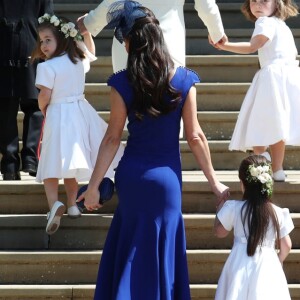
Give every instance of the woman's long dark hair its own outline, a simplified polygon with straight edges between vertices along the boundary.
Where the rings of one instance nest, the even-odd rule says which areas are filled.
[[[132,29],[125,38],[129,43],[127,68],[129,79],[134,89],[134,95],[133,108],[138,118],[142,119],[145,114],[156,116],[167,113],[176,108],[180,100],[180,93],[173,88],[170,84],[171,71],[174,69],[174,65],[164,41],[163,34],[158,21],[150,10],[146,8],[140,8],[147,13],[147,16],[137,19]],[[170,96],[172,100],[171,102],[164,101],[166,94]]]
[[[246,223],[249,230],[249,234],[247,244],[247,252],[248,256],[253,256],[258,246],[262,244],[266,235],[271,220],[277,236],[277,248],[280,248],[279,237],[279,225],[276,213],[272,205],[271,200],[267,193],[263,192],[263,184],[259,181],[249,180],[250,173],[249,168],[250,164],[256,166],[268,164],[265,157],[260,155],[252,155],[242,161],[239,170],[239,177],[243,184],[245,191],[244,189],[243,199],[248,201],[243,206],[241,212],[241,216],[245,232]]]

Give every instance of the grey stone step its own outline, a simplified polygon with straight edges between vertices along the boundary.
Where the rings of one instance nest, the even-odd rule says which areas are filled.
[[[242,159],[249,155],[250,151],[248,154],[244,152],[236,151],[229,151],[228,149],[230,140],[208,140],[212,160],[215,170],[236,170],[238,167]],[[300,170],[300,146],[286,146],[285,152],[285,156],[283,166],[285,170]],[[180,147],[182,163],[182,169],[188,171],[199,170],[199,167],[186,141],[181,139],[180,143]],[[19,147],[20,151],[22,148],[22,142],[20,142]],[[124,141],[123,143],[125,146],[126,144]]]
[[[11,252],[0,252],[0,261],[1,265],[0,274],[1,284],[7,285],[10,284],[47,284],[94,284],[96,280],[98,269],[98,265],[101,258],[102,251],[64,251],[60,252],[48,251],[21,251]],[[225,262],[231,250],[187,250],[187,254],[190,284],[216,284],[220,275]],[[300,284],[300,269],[298,265],[300,258],[300,250],[292,249],[284,264],[284,270],[289,284]]]
[[[46,215],[0,215],[0,233],[1,239],[0,250],[53,250],[88,250],[103,249],[104,244],[108,229],[111,223],[112,215],[88,215],[84,214],[81,218],[75,220],[71,219],[64,215],[61,221],[61,225],[58,231],[53,235],[49,237],[45,232],[46,220]],[[212,233],[215,215],[213,214],[185,214],[184,219],[187,242],[187,249],[230,249],[232,246],[232,235],[224,239],[218,239]],[[300,249],[300,213],[295,213],[290,215],[292,216],[295,228],[291,234],[294,249]]]
[[[202,83],[210,82],[233,83],[242,82],[248,83],[252,81],[255,73],[259,68],[258,58],[257,55],[224,55],[219,54],[215,55],[186,55],[186,66],[199,74]],[[98,56],[98,59],[91,64],[91,69],[87,74],[86,81],[89,83],[105,83],[111,74],[113,73],[111,60],[111,56]]]
[[[219,88],[217,84],[225,85],[224,84],[235,86],[238,83],[244,83],[248,84],[252,81],[255,74],[259,69],[259,64],[257,55],[188,55],[186,58],[186,63],[187,67],[197,72],[201,80],[201,84],[211,83],[213,87]],[[106,83],[109,77],[113,73],[110,56],[100,56],[94,63],[93,61],[91,69],[87,74],[86,80],[87,82],[87,88],[91,88],[93,83]],[[95,89],[92,94],[96,94]],[[298,61],[300,58],[298,55]]]
[[[227,140],[231,139],[235,124],[238,116],[238,112],[226,112],[213,111],[209,112],[198,112],[198,120],[208,140]],[[23,128],[23,113],[20,112],[18,116],[19,137],[21,139]],[[103,112],[98,112],[98,114],[104,121],[109,122],[110,114],[109,112],[105,112],[101,111]],[[128,135],[127,128],[126,130],[126,126],[123,133],[123,140],[127,139]]]
[[[197,90],[197,105],[198,111],[239,111],[245,95],[251,83],[220,83],[216,82],[214,83],[202,83],[196,84]],[[85,87],[85,94],[86,98],[97,111],[109,111],[110,109],[109,95],[110,87],[108,87],[106,83],[88,83]]]
[[[33,177],[21,172],[22,181],[6,181],[0,180],[0,210],[1,214],[46,214],[48,210],[43,184],[36,183]],[[183,171],[182,198],[182,211],[186,214],[215,214],[215,197],[211,190],[209,185],[202,171]],[[275,182],[274,187],[274,192],[272,199],[274,203],[282,207],[288,207],[292,213],[300,213],[300,171],[291,170],[293,171],[286,171],[287,177],[286,182]],[[217,178],[230,188],[231,199],[242,199],[240,183],[238,177],[237,171],[226,171],[216,171]],[[117,198],[115,194],[113,198],[102,207],[100,212],[103,214],[112,214],[117,204]],[[66,199],[62,182],[60,180],[59,191],[59,199],[66,203]]]
[[[186,55],[218,55],[222,54],[227,55],[231,55],[231,52],[221,51],[210,45],[207,38],[208,34],[207,29],[186,29]],[[104,30],[94,39],[96,48],[96,56],[111,56],[111,47],[113,34],[113,30]],[[251,37],[253,30],[251,29],[229,29],[225,31],[231,42],[249,41]],[[296,28],[292,28],[292,30],[295,40],[296,45],[299,53],[300,45],[300,29]]]
[[[88,285],[84,285],[79,284],[75,285],[0,285],[0,300],[14,300],[22,298],[22,300],[56,300],[62,298],[66,300],[75,300],[79,299],[88,300],[93,300],[95,286],[94,284]],[[191,296],[193,300],[214,300],[215,293],[217,285],[215,284],[191,284],[190,286]],[[292,300],[300,300],[300,284],[289,284],[289,289],[291,296]]]
[[[241,11],[241,3],[233,3],[234,1],[227,2],[227,0],[222,3],[218,0],[218,5],[221,15],[223,23],[224,29],[237,28],[248,28],[253,30],[254,26],[254,23],[247,20]],[[91,10],[96,8],[100,1],[95,0],[91,1],[65,1],[67,0],[61,1],[55,1],[54,7],[56,14],[67,17],[73,21],[73,22],[77,20],[77,18],[87,13]],[[197,12],[194,8],[194,3],[193,1],[189,3],[186,1],[184,8],[185,25],[187,29],[204,29],[206,28],[203,22],[198,16]],[[299,18],[295,17],[296,18],[289,18],[286,22],[289,27],[294,28],[299,28]]]

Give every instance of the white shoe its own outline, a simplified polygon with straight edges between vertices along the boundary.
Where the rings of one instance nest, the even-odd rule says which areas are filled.
[[[273,173],[273,177],[274,181],[280,182],[284,182],[286,178],[286,175],[284,171],[283,170],[279,170]]]
[[[69,207],[67,211],[69,217],[72,218],[79,218],[81,215],[81,213],[77,206],[78,205],[74,205],[70,207]]]
[[[47,215],[48,222],[46,228],[46,233],[50,235],[51,235],[57,231],[59,227],[60,223],[60,220],[65,211],[65,206],[62,202],[58,201],[56,201],[51,209],[51,210]]]
[[[267,160],[267,161],[271,162],[271,158],[270,154],[266,151],[260,154],[260,155],[265,157]]]

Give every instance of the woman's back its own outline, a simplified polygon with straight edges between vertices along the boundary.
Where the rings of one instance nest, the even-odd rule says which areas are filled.
[[[181,92],[182,101],[179,104],[176,109],[167,114],[156,117],[145,115],[142,120],[138,120],[133,110],[130,109],[133,99],[133,90],[128,80],[127,71],[120,72],[114,75],[109,79],[108,84],[114,86],[122,96],[128,111],[128,129],[129,135],[125,152],[131,155],[140,155],[143,157],[151,157],[156,159],[168,157],[179,157],[179,140],[180,122],[182,110],[187,94],[190,88],[194,83],[199,82],[199,78],[194,72],[183,67],[178,67],[171,81],[171,85],[177,90]],[[170,101],[170,98],[166,98],[166,101]],[[122,81],[122,85],[118,83]]]

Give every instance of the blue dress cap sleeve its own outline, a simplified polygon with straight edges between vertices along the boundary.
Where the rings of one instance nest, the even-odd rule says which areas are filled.
[[[227,231],[231,231],[233,228],[235,220],[235,211],[236,201],[234,200],[227,200],[224,204],[220,211],[217,214],[217,216],[219,220],[223,226]]]
[[[178,90],[181,92],[182,101],[181,105],[183,106],[183,105],[191,87],[200,82],[200,78],[198,74],[194,71],[185,67],[178,67],[176,72],[174,76],[171,81],[171,85],[173,85]]]
[[[42,86],[46,87],[50,89],[53,89],[54,86],[55,74],[54,70],[52,69],[50,65],[45,62],[41,63],[39,63],[37,67],[36,78],[35,84],[37,87]]]
[[[122,70],[118,72],[117,72],[110,76],[107,82],[108,86],[110,86],[116,89],[123,99],[127,108],[128,109],[133,98],[133,91],[128,78],[127,74],[127,70]]]

